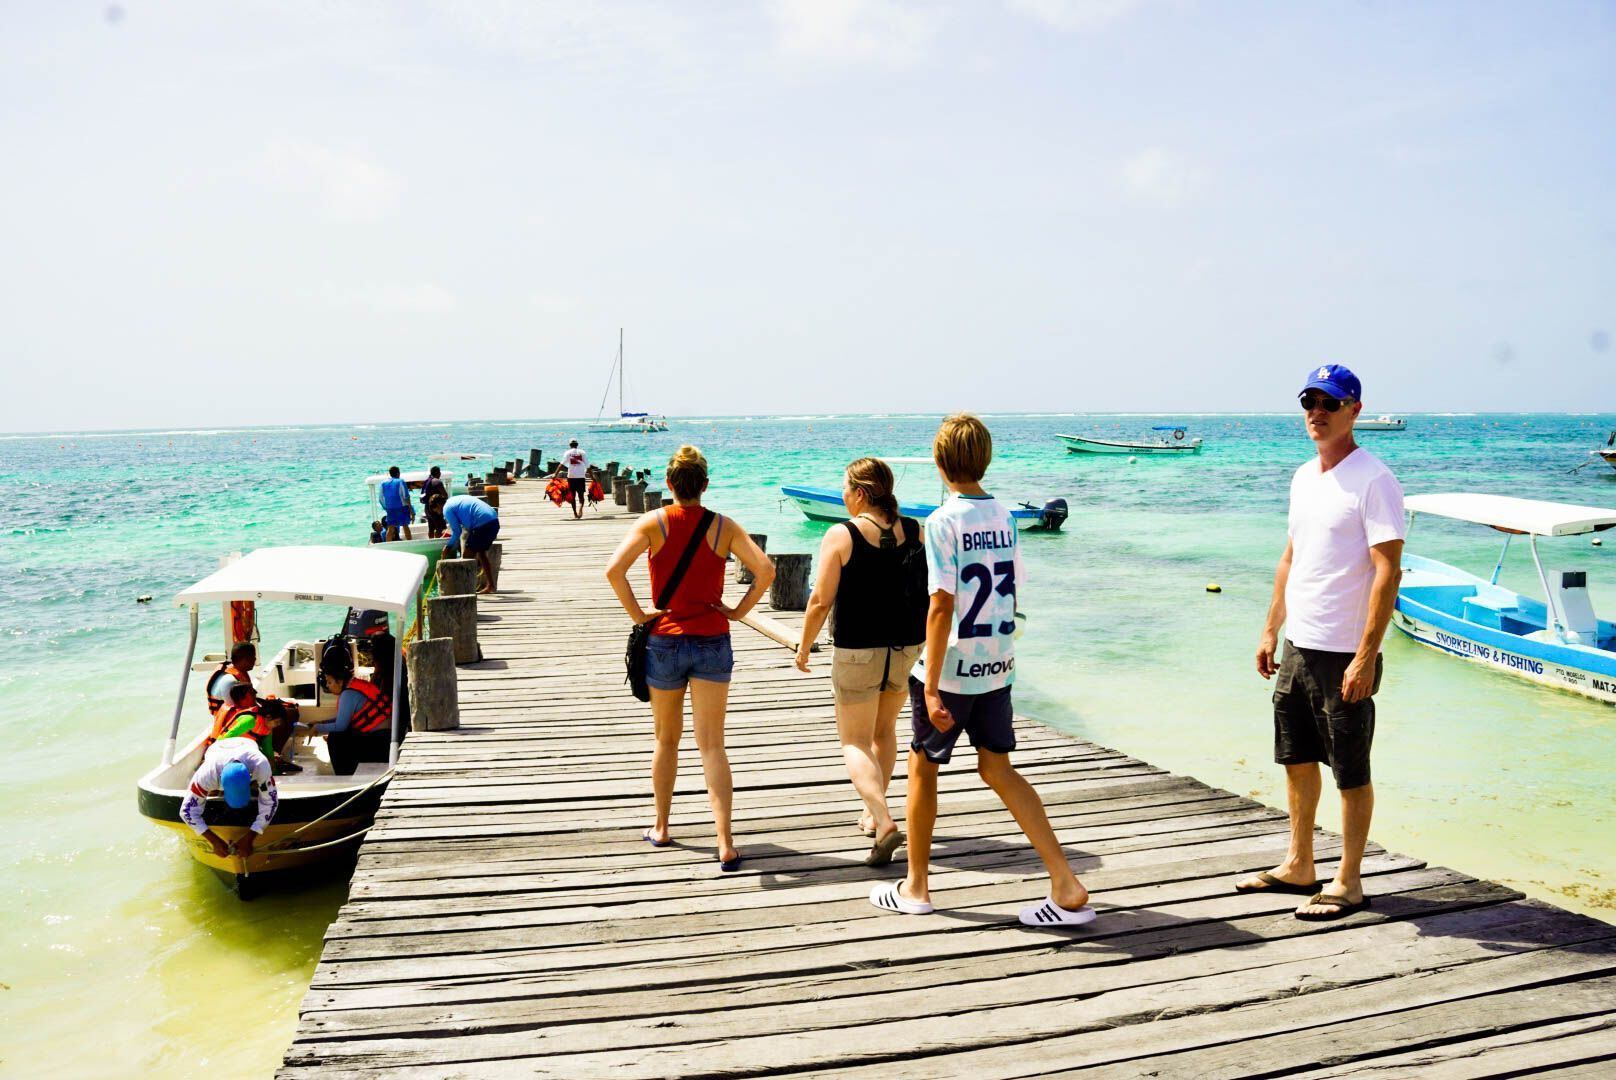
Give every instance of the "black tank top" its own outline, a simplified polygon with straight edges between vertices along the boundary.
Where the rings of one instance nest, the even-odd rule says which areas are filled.
[[[852,553],[842,570],[832,615],[832,640],[836,648],[889,648],[924,643],[926,607],[917,605],[906,595],[904,571],[905,558],[924,558],[921,528],[912,518],[901,518],[905,543],[893,548],[882,548],[868,542],[853,521],[841,523],[852,535]]]

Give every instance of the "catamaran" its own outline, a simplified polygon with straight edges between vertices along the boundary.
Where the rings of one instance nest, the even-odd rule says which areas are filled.
[[[1151,431],[1163,433],[1145,440],[1110,440],[1087,436],[1059,434],[1055,436],[1064,443],[1068,452],[1120,455],[1141,455],[1200,454],[1203,440],[1199,437],[1190,438],[1185,425],[1154,425]]]
[[[1387,414],[1382,414],[1376,417],[1360,419],[1354,423],[1354,431],[1402,431],[1407,429],[1407,419]]]
[[[825,522],[839,522],[847,519],[847,514],[840,490],[806,485],[782,485],[781,492],[811,520]],[[1010,513],[1019,531],[1059,531],[1069,515],[1066,499],[1053,498],[1040,505],[1028,502],[1010,508]],[[947,494],[946,489],[940,494],[938,503],[899,500],[900,514],[922,521],[936,510]],[[897,479],[901,481],[906,466],[934,466],[931,458],[888,457],[881,459],[899,470]]]
[[[1588,593],[1585,570],[1544,570],[1536,539],[1588,534],[1616,527],[1616,510],[1481,494],[1433,494],[1408,497],[1405,504],[1412,520],[1422,513],[1488,526],[1506,535],[1504,545],[1488,580],[1431,559],[1407,553],[1392,624],[1418,642],[1524,679],[1616,704],[1616,625],[1597,618]],[[1517,535],[1527,535],[1547,604],[1497,585],[1509,542]]]
[[[623,341],[623,332],[620,327],[619,347],[602,401],[594,422],[587,427],[587,431],[599,433],[625,432],[639,434],[648,434],[668,431],[666,420],[662,415],[643,412],[625,411],[623,407],[624,358]],[[602,419],[614,376],[619,390],[619,403],[617,419]]]
[[[396,762],[401,729],[400,684],[404,622],[412,602],[419,608],[428,561],[422,556],[375,548],[289,547],[261,549],[234,560],[177,595],[176,605],[189,608],[189,644],[171,724],[160,762],[137,782],[139,813],[175,834],[195,860],[233,880],[239,894],[248,896],[255,876],[303,868],[350,853],[369,827]],[[386,763],[360,763],[350,775],[336,775],[323,737],[287,745],[302,772],[276,778],[280,799],[277,814],[249,857],[219,856],[181,820],[179,811],[193,773],[200,765],[211,723],[206,724],[183,749],[176,749],[187,691],[193,672],[207,679],[221,664],[235,640],[249,640],[256,632],[257,604],[266,600],[314,603],[385,612],[390,620],[392,659],[390,760]],[[325,691],[317,675],[322,643],[292,640],[250,673],[258,695],[297,703],[301,721],[313,724],[335,718],[337,698]],[[244,834],[254,818],[254,806],[234,810],[218,797],[207,801],[203,818],[229,844]],[[214,602],[224,605],[225,652],[196,658],[200,607]],[[375,669],[357,669],[369,678]]]

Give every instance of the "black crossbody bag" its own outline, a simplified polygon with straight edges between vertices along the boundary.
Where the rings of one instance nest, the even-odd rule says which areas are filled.
[[[646,676],[646,656],[649,638],[660,617],[636,624],[630,631],[625,657],[626,678],[633,696],[642,702],[651,699]],[[666,610],[716,516],[711,509],[705,511],[685,550],[661,593],[653,599],[655,610]]]

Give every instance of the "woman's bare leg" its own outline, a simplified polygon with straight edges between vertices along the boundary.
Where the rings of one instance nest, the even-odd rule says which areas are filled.
[[[890,774],[882,774],[874,749],[875,733],[880,702],[876,697],[866,701],[854,702],[839,701],[836,706],[838,729],[845,765],[854,788],[863,802],[869,819],[873,822],[878,840],[896,829],[886,804],[885,793]]]
[[[737,857],[731,829],[732,802],[733,796],[731,771],[724,743],[724,730],[729,684],[702,679],[691,679],[690,687],[694,733],[701,757],[708,795],[714,818],[719,860],[725,862]]]
[[[655,808],[655,822],[650,835],[659,842],[669,839],[669,819],[678,766],[678,752],[682,734],[685,691],[650,688],[655,735],[655,744],[652,768],[652,779]]]

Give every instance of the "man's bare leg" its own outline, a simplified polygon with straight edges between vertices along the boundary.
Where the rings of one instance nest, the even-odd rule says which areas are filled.
[[[655,815],[655,823],[647,834],[659,844],[670,839],[669,820],[678,767],[678,753],[683,729],[684,691],[662,690],[652,687],[650,691],[655,735],[655,744],[652,767],[652,780]]]
[[[1334,878],[1319,890],[1324,893],[1343,897],[1353,904],[1363,900],[1361,865],[1373,812],[1374,796],[1372,784],[1367,784],[1341,791],[1343,827],[1343,849],[1340,866]],[[1309,914],[1328,914],[1336,909],[1322,905],[1303,905],[1298,912]]]
[[[1317,806],[1321,790],[1320,768],[1317,762],[1285,765],[1290,832],[1288,849],[1285,861],[1269,871],[1270,875],[1291,884],[1310,885],[1316,883],[1313,840]],[[1259,891],[1268,887],[1255,875],[1238,883],[1237,888]]]
[[[908,780],[906,813],[908,874],[899,887],[900,897],[917,902],[929,903],[929,857],[937,811],[937,783],[938,767],[918,751],[911,750],[908,761]]]
[[[978,773],[1009,810],[1043,862],[1051,882],[1051,899],[1061,908],[1072,912],[1088,903],[1088,892],[1073,872],[1048,818],[1041,800],[1032,786],[1013,768],[1008,755],[978,749]]]

